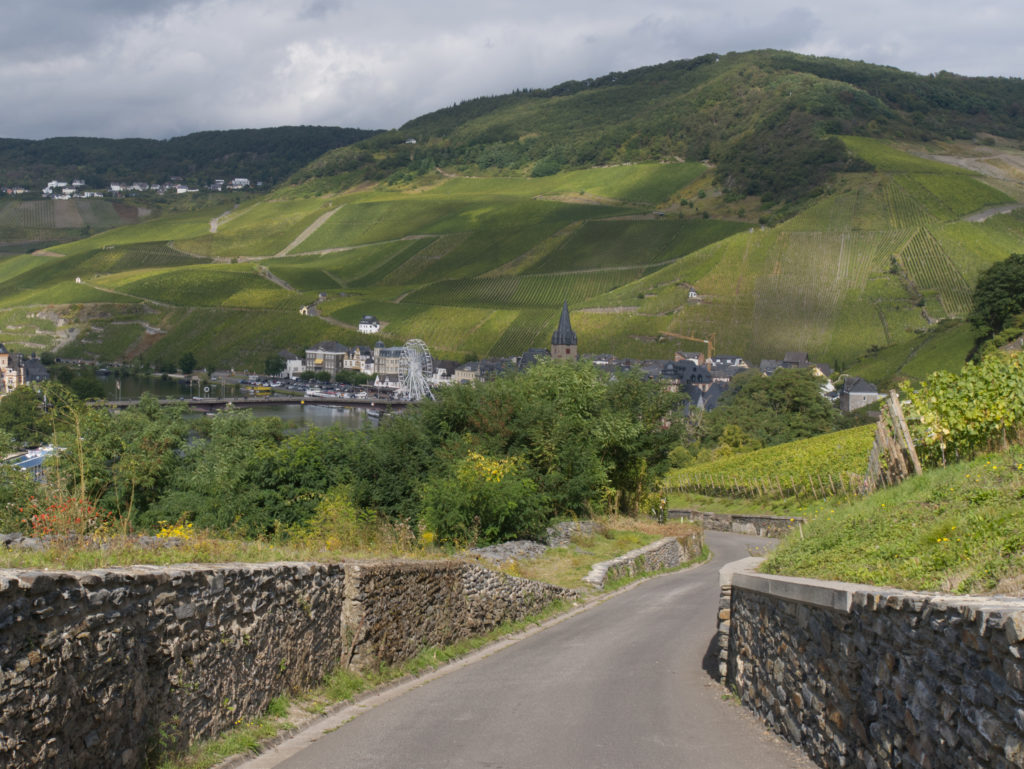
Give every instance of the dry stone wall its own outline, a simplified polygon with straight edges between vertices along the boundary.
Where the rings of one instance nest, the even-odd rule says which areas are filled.
[[[719,619],[729,644],[723,660],[728,683],[774,730],[798,744],[822,767],[909,767],[915,769],[1024,768],[1024,599],[967,597],[911,592],[759,574],[738,569],[723,580],[723,596],[729,596],[728,607],[720,607]]]
[[[140,567],[79,572],[0,572],[0,766],[10,769],[29,767],[131,769],[143,765],[148,748],[176,748],[213,735],[236,722],[261,715],[274,695],[318,683],[332,668],[402,661],[426,646],[444,644],[533,612],[555,599],[577,597],[574,592],[493,572],[462,562],[388,563],[356,564],[283,564]]]
[[[588,575],[583,581],[598,589],[602,589],[607,580],[631,577],[641,573],[652,572],[675,568],[699,556],[703,546],[703,532],[696,531],[684,537],[668,537],[609,561],[596,564]]]
[[[702,524],[706,530],[723,531],[772,538],[782,538],[792,530],[798,528],[807,521],[801,517],[782,517],[765,515],[728,514],[688,510],[670,510],[669,515]]]

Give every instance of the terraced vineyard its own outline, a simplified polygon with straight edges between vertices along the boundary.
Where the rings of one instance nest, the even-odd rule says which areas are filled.
[[[0,242],[51,243],[66,241],[80,237],[92,230],[108,230],[112,228],[137,223],[151,212],[131,205],[96,199],[75,199],[71,200],[8,200],[0,204]]]
[[[643,273],[640,267],[577,273],[562,273],[546,275],[533,275],[442,281],[416,291],[407,298],[408,303],[508,308],[523,307],[543,307],[548,308],[559,307],[564,300],[574,305],[636,279]]]
[[[921,229],[911,237],[899,253],[900,261],[910,278],[925,297],[937,298],[940,305],[941,315],[949,317],[963,317],[970,311],[972,290],[959,270],[947,255],[940,242],[926,229]]]
[[[298,309],[302,304],[301,298],[260,276],[248,265],[203,265],[187,268],[127,272],[118,276],[97,281],[97,285],[117,290],[129,295],[145,297],[155,302],[180,306],[203,307],[227,306],[266,309]]]
[[[249,205],[225,217],[219,224],[216,232],[177,241],[176,246],[186,252],[202,256],[236,257],[243,256],[272,256],[287,248],[310,225],[327,210],[325,202],[317,199],[295,200],[263,200],[255,204]]]
[[[83,274],[96,273],[108,274],[148,268],[189,266],[210,261],[209,259],[187,255],[171,247],[165,241],[151,243],[136,243],[119,246],[106,247],[80,263],[80,269]]]
[[[711,170],[700,164],[670,163],[595,168],[543,177],[440,178],[420,187],[387,186],[316,196],[299,187],[232,209],[224,205],[142,221],[53,249],[64,257],[0,256],[0,311],[18,305],[27,313],[56,304],[98,312],[135,303],[160,316],[161,336],[136,344],[129,326],[106,334],[86,330],[73,350],[109,355],[119,343],[146,361],[194,350],[203,365],[259,366],[269,354],[326,339],[373,344],[353,328],[363,313],[375,314],[385,324],[380,337],[391,345],[422,337],[438,357],[508,355],[548,344],[562,301],[569,301],[582,353],[605,352],[633,358],[670,358],[680,344],[675,335],[715,338],[716,350],[741,355],[753,362],[801,349],[820,362],[868,371],[881,380],[895,371],[916,372],[914,357],[941,360],[940,345],[922,343],[939,320],[965,316],[975,275],[1024,241],[1024,214],[1019,211],[973,223],[963,220],[965,213],[1006,200],[1007,194],[965,170],[913,155],[883,141],[843,140],[877,167],[873,172],[846,174],[829,193],[783,224],[769,229],[713,190]],[[316,301],[321,318],[301,318],[298,309]],[[861,356],[877,349],[878,366]]]
[[[891,179],[885,186],[886,204],[889,211],[891,227],[895,229],[913,229],[925,227],[937,221],[928,210],[924,204],[908,190],[907,186]]]
[[[787,498],[805,500],[858,495],[862,476],[867,471],[868,456],[874,441],[875,425],[859,427],[784,444],[671,471],[666,479],[667,490],[714,496],[769,499]]]

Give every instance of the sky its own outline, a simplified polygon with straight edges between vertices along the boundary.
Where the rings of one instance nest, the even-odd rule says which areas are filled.
[[[394,128],[422,114],[474,97],[505,93],[518,88],[546,88],[565,81],[705,54],[771,48],[865,61],[925,74],[944,70],[965,75],[1024,76],[1024,17],[1019,0],[867,0],[797,4],[783,0],[494,0],[436,0],[432,3],[394,0],[10,0],[0,27],[0,137],[32,139],[65,136],[168,138],[202,130],[299,125]]]

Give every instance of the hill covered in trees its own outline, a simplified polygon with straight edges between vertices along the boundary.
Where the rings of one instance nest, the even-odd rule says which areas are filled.
[[[341,185],[359,179],[400,181],[444,167],[506,173],[523,172],[537,176],[605,164],[679,160],[712,162],[716,167],[715,181],[730,195],[759,197],[768,205],[793,204],[820,192],[837,171],[865,169],[863,161],[851,155],[836,136],[851,135],[918,141],[972,138],[983,132],[1017,140],[1024,139],[1024,81],[1019,79],[963,77],[945,72],[923,76],[883,66],[775,51],[711,54],[554,86],[474,99],[416,118],[396,130],[326,155],[309,166],[296,178],[335,177]]]
[[[271,185],[281,182],[297,169],[329,151],[372,136],[377,132],[352,128],[309,126],[283,127],[199,132],[166,140],[63,137],[40,140],[0,139],[0,186],[23,186],[36,192],[52,179],[66,180],[81,179],[91,188],[104,188],[111,182],[162,182],[176,176],[193,183],[206,184],[217,178],[245,177]]]

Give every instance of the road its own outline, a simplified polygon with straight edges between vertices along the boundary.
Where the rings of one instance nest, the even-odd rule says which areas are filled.
[[[748,555],[747,546],[764,547],[765,539],[707,532],[706,539],[714,554],[710,564],[648,580],[500,647],[487,649],[436,674],[383,693],[349,708],[243,765],[244,769],[311,769],[346,768],[438,769],[550,767],[560,769],[661,769],[665,767],[787,769],[813,769],[814,765],[794,747],[770,734],[704,670],[705,656],[715,631],[719,566]]]

